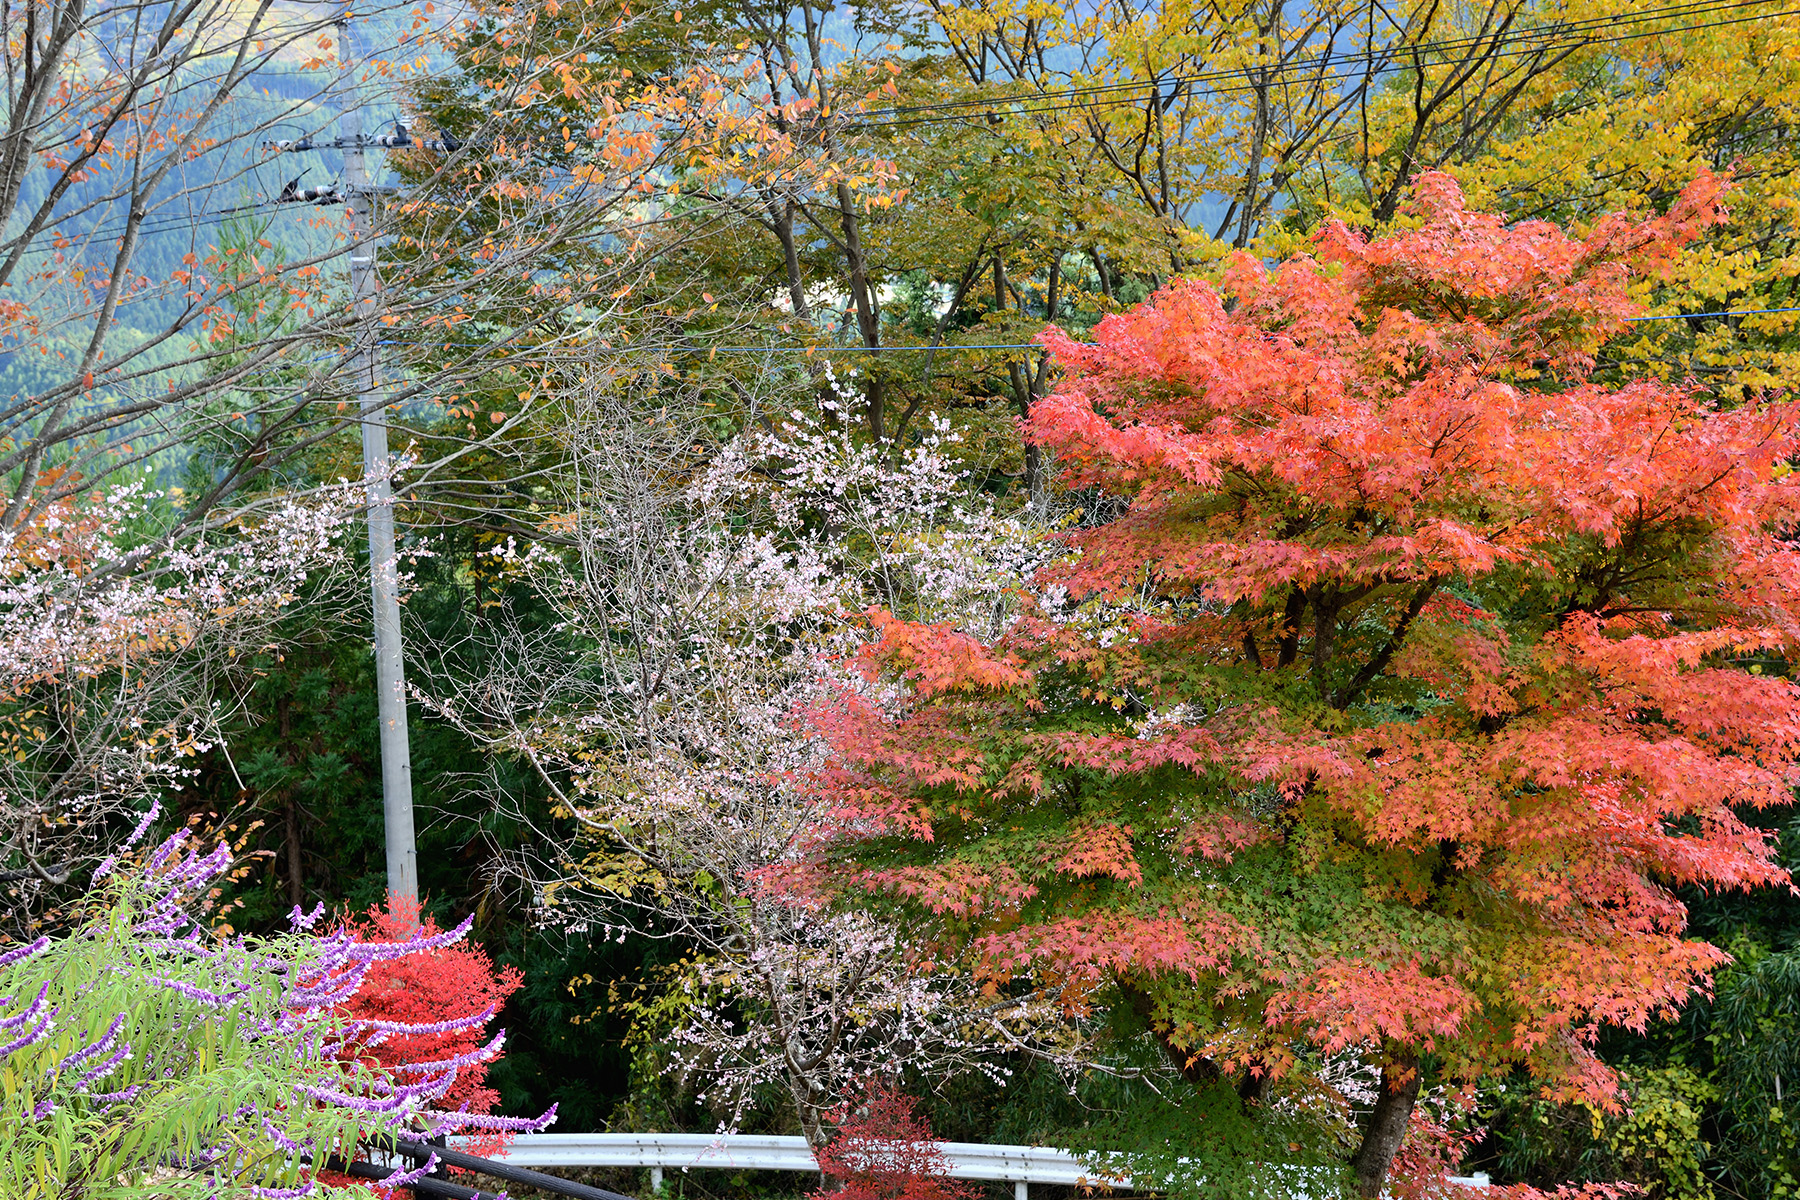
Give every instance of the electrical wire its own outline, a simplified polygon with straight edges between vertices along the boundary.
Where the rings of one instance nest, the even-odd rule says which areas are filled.
[[[1529,40],[1535,37],[1566,41],[1569,34],[1589,29],[1608,29],[1623,24],[1639,24],[1669,17],[1725,12],[1741,8],[1753,8],[1783,0],[1738,0],[1720,5],[1709,0],[1685,0],[1679,3],[1635,13],[1598,16],[1575,21],[1525,27],[1515,31],[1457,37],[1403,45],[1392,51],[1332,51],[1263,68],[1242,67],[1167,76],[1154,80],[1096,84],[1034,93],[1024,96],[991,96],[913,105],[899,105],[869,110],[863,115],[903,117],[922,112],[991,108],[997,103],[1057,100],[1086,95],[1102,95],[1120,91],[1139,91],[1174,86],[1177,90],[1191,84],[1220,79],[1236,79],[1252,68],[1264,71],[1272,85],[1289,73],[1305,73],[1324,67],[1350,63],[1369,63],[1401,52],[1413,57],[1421,53],[1450,52],[1472,48],[1493,41]]]
[[[1173,85],[1177,90],[1195,83],[1218,79],[1235,79],[1243,69],[1195,73],[1156,80],[1088,86],[1021,97],[990,97],[870,110],[874,114],[890,114],[896,120],[855,119],[846,123],[854,129],[900,128],[965,120],[974,108],[991,116],[1032,116],[1088,107],[1083,103],[1044,104],[1039,101],[1149,90],[1160,96],[1164,87]],[[1589,18],[1577,22],[1533,27],[1514,33],[1420,43],[1402,48],[1411,56],[1436,50],[1452,51],[1495,41],[1546,39],[1542,44],[1504,51],[1516,54],[1603,44],[1651,35],[1647,33],[1623,33],[1610,37],[1567,40],[1570,32],[1643,23],[1675,15],[1757,8],[1785,0],[1735,0],[1732,4],[1682,3],[1634,14]],[[1281,83],[1280,76],[1343,63],[1374,62],[1378,53],[1367,50],[1317,56],[1281,64],[1261,82],[1205,89],[1210,96],[1245,93]],[[1762,13],[1654,31],[1660,33],[1688,32],[1800,13],[1800,9],[1785,9],[1775,13]],[[149,236],[200,223],[196,218],[172,216],[162,223],[143,222],[138,226],[139,236]],[[111,237],[126,231],[123,224],[88,231],[69,241]],[[205,216],[217,216],[274,206],[280,202],[266,200]],[[938,111],[944,116],[913,116]],[[1002,112],[992,111],[1007,105],[1018,105]]]
[[[1149,89],[1160,96],[1163,88],[1174,84],[1177,90],[1197,82],[1236,77],[1242,70],[1197,73],[1143,82],[1110,84],[1040,93],[1024,98],[982,98],[872,110],[905,118],[887,121],[857,120],[849,123],[860,128],[900,127],[967,119],[967,109],[991,110],[998,104],[1020,104],[1005,115],[1026,116],[1083,107],[1080,103],[1045,106],[1032,102]],[[1728,5],[1683,3],[1639,13],[1595,18],[1552,26],[1538,26],[1510,34],[1449,39],[1403,47],[1408,54],[1479,46],[1490,41],[1546,41],[1517,53],[1626,40],[1650,34],[1624,33],[1609,38],[1566,40],[1571,32],[1651,21],[1677,15],[1760,7],[1783,0],[1736,0]],[[138,236],[152,236],[184,227],[198,228],[200,220],[281,207],[280,201],[264,200],[208,214],[148,218],[137,225]],[[1279,65],[1278,73],[1314,70],[1339,63],[1376,61],[1377,53],[1373,49],[1355,53],[1329,54]],[[1042,349],[1034,344],[993,344],[957,346],[834,347],[843,351],[1021,350]],[[1786,9],[1776,13],[1762,13],[1659,30],[1664,33],[1693,31],[1794,14],[1800,9]],[[1793,308],[1662,315],[1629,319],[1635,322],[1754,315],[1799,311]],[[805,346],[771,347],[710,347],[708,353],[764,353],[807,350]],[[125,225],[98,228],[67,239],[68,244],[123,234]],[[1257,90],[1280,80],[1265,79],[1262,83],[1207,89],[1213,95]],[[911,114],[940,111],[950,115],[915,117]]]
[[[1628,321],[1637,322],[1729,317],[1800,312],[1800,307],[1785,307],[1748,310],[1725,310],[1697,313],[1681,313],[1627,318]]]
[[[823,354],[848,353],[988,351],[1003,350],[1041,351],[1047,348],[1038,343],[988,344],[891,345],[875,346],[789,344],[791,345],[660,347],[659,352],[670,354],[763,353],[794,353]],[[1695,313],[1682,313],[1624,318],[1629,322],[1701,319],[1800,312],[1800,306],[1749,310],[1723,310]],[[510,348],[507,342],[410,342],[384,339],[379,345],[418,349],[463,349]],[[1092,347],[1100,343],[1084,342],[1077,345]]]
[[[1692,32],[1800,14],[1798,7],[1648,31],[1619,33],[1608,37],[1583,38],[1567,43],[1548,42],[1495,51],[1495,57],[1513,57],[1567,48],[1572,49],[1616,43],[1662,34]],[[1060,92],[1021,97],[991,97],[981,101],[944,102],[962,108],[977,108],[996,118],[1030,116],[1082,109],[1090,106],[1079,99],[1069,103],[1041,104],[1034,101],[1088,95],[1088,89],[1070,89]],[[846,127],[858,130],[902,128],[969,120],[973,113],[962,110],[945,115],[878,120],[847,119]],[[1205,94],[1213,96],[1248,94],[1283,83],[1278,74],[1261,83],[1253,82],[1206,88]],[[1134,101],[1158,94],[1172,80],[1165,80],[1103,86],[1096,91],[1115,91],[1135,88],[1145,94],[1123,98]],[[1751,7],[1783,0],[1743,0],[1733,7]],[[1408,68],[1409,63],[1398,63],[1382,68],[1379,74]],[[1608,24],[1621,25],[1634,23],[1633,18],[1619,17]],[[1715,11],[1714,5],[1696,11]],[[922,111],[929,111],[929,106],[919,106]],[[1345,61],[1357,61],[1354,55]]]
[[[1040,102],[1127,92],[1160,94],[1166,86],[1178,89],[1195,83],[1238,78],[1242,68],[1172,76],[1156,80],[1086,86],[1019,97],[989,97],[869,110],[873,116],[887,115],[895,119],[873,120],[861,116],[846,123],[854,129],[899,128],[967,119],[970,110],[981,110],[991,116],[1033,116],[1087,107],[1079,102],[1058,105]],[[1647,23],[1672,16],[1759,8],[1786,0],[1736,0],[1724,5],[1694,1],[1636,13],[1589,18],[1577,22],[1537,26],[1507,34],[1442,40],[1401,47],[1410,56],[1436,51],[1453,51],[1494,41],[1527,42],[1542,38],[1541,43],[1502,52],[1518,54],[1602,44],[1648,36],[1645,32],[1624,33],[1604,38],[1569,38],[1569,33]],[[1281,83],[1283,76],[1346,63],[1371,63],[1389,53],[1366,50],[1291,60],[1266,73],[1263,82],[1205,89],[1209,95],[1241,94]],[[1800,13],[1800,8],[1656,30],[1660,33],[1689,32]],[[165,232],[189,221],[184,217],[159,226],[140,225],[140,234]],[[124,231],[123,225],[89,231],[83,237],[107,237]],[[915,116],[940,111],[944,116]],[[1126,96],[1133,101],[1147,96]]]

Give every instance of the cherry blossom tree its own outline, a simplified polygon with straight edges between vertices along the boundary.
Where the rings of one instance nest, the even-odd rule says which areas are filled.
[[[154,798],[180,786],[194,756],[218,741],[232,693],[225,684],[250,654],[270,644],[274,625],[304,583],[332,570],[341,557],[336,537],[361,501],[360,488],[342,484],[303,501],[271,502],[265,515],[200,539],[175,541],[154,534],[165,501],[136,487],[80,495],[51,504],[27,522],[0,534],[0,769],[0,909],[17,929],[29,932],[55,905],[80,891],[80,882]]]
[[[913,1068],[938,1078],[966,1070],[1003,1071],[995,1055],[1014,1050],[1072,1062],[1084,1041],[1061,992],[1025,969],[1001,986],[971,974],[880,914],[828,909],[782,886],[779,876],[822,831],[809,781],[824,764],[824,743],[804,732],[804,713],[827,698],[838,660],[864,636],[856,613],[871,600],[997,629],[1008,593],[1052,548],[1028,522],[951,504],[959,475],[941,430],[896,458],[891,447],[864,447],[846,427],[759,401],[746,435],[718,446],[700,418],[673,417],[666,395],[596,387],[568,399],[563,429],[572,452],[554,532],[570,549],[537,548],[509,559],[558,616],[549,631],[502,619],[477,656],[480,673],[435,681],[427,702],[494,752],[527,761],[583,835],[573,848],[545,829],[532,843],[562,847],[563,858],[514,862],[557,919],[585,928],[674,938],[694,951],[674,1046],[731,1125],[764,1087],[780,1093],[815,1146],[830,1137],[829,1113],[857,1081]]]

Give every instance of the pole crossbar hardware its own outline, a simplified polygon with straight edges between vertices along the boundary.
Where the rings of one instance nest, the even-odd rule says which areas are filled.
[[[387,888],[396,913],[404,919],[416,912],[419,893],[402,638],[398,600],[398,566],[390,476],[393,469],[387,440],[386,399],[379,372],[377,242],[374,225],[374,196],[366,170],[364,148],[381,142],[365,138],[362,128],[360,85],[355,74],[351,24],[347,15],[338,20],[339,50],[349,91],[336,144],[344,148],[343,181],[349,208],[351,293],[358,329],[349,375],[358,394],[366,486],[373,629],[382,771]]]
[[[345,203],[349,198],[345,193],[331,186],[300,187],[299,176],[285,184],[276,198],[276,203],[307,203],[320,205]]]
[[[804,1137],[738,1134],[595,1133],[515,1135],[499,1154],[504,1163],[554,1168],[585,1166],[632,1166],[649,1168],[652,1190],[661,1188],[664,1170],[712,1169],[817,1172],[820,1167]],[[1013,1183],[1015,1200],[1029,1200],[1030,1184],[1131,1188],[1130,1175],[1100,1176],[1086,1159],[1059,1148],[941,1141],[937,1146],[948,1165],[949,1178]],[[1485,1174],[1450,1178],[1452,1183],[1477,1189],[1491,1186]],[[1296,1197],[1303,1194],[1305,1183],[1297,1181]]]
[[[328,140],[317,140],[309,136],[296,139],[264,140],[261,147],[266,151],[275,153],[355,149],[390,149],[419,148],[442,152],[453,152],[462,148],[464,143],[448,134],[432,139],[413,139],[406,124],[396,122],[394,133],[375,136],[361,133],[343,134]]]

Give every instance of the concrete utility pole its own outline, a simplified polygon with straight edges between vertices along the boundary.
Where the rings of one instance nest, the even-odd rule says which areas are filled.
[[[349,11],[337,21],[338,51],[349,86],[337,141],[344,154],[343,174],[351,235],[350,274],[354,310],[361,319],[350,373],[359,396],[367,499],[367,512],[384,809],[388,891],[398,912],[414,911],[419,895],[404,668],[398,596],[398,572],[384,396],[379,377],[376,252],[374,199],[365,164],[360,91],[352,49]]]

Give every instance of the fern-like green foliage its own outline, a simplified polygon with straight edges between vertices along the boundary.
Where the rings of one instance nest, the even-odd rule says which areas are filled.
[[[368,1195],[327,1185],[315,1175],[374,1134],[426,1135],[460,1127],[541,1129],[542,1123],[434,1112],[458,1068],[493,1056],[498,1042],[445,1062],[417,1064],[393,1073],[372,1066],[368,1048],[391,1036],[446,1032],[493,1014],[428,1027],[355,1020],[342,1015],[342,1002],[357,989],[370,964],[450,943],[466,933],[420,934],[396,944],[361,944],[341,932],[315,934],[297,909],[292,932],[271,938],[216,937],[192,918],[192,903],[231,863],[225,846],[203,856],[176,837],[155,852],[145,869],[108,878],[96,889],[91,917],[76,932],[57,940],[45,938],[0,955],[0,1195],[12,1200],[79,1197],[83,1200],[170,1200],[192,1196],[295,1200]]]
[[[103,909],[77,934],[51,943],[0,971],[0,992],[13,1000],[11,1042],[41,1034],[0,1062],[0,1194],[21,1199],[78,1195],[97,1200],[212,1193],[217,1190],[209,1164],[222,1162],[247,1195],[250,1187],[297,1187],[307,1166],[277,1139],[316,1146],[352,1145],[372,1118],[351,1108],[299,1103],[296,1087],[310,1078],[350,1071],[333,1060],[325,1024],[298,1031],[283,1027],[283,1004],[292,973],[317,968],[317,947],[304,935],[213,948],[146,934],[142,922],[147,900],[141,880],[115,883]]]

